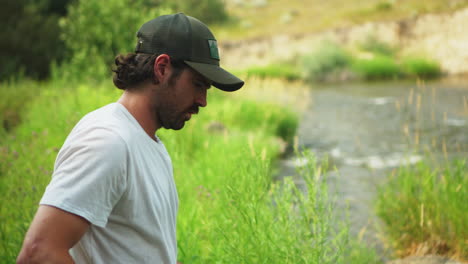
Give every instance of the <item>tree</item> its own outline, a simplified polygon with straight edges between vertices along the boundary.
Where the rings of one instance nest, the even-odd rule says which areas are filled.
[[[0,32],[0,74],[0,80],[5,80],[13,76],[24,75],[28,77],[43,79],[49,76],[51,62],[61,60],[63,53],[64,46],[59,37],[60,29],[58,23],[60,17],[66,13],[66,6],[70,0],[65,0],[59,1],[55,0],[18,0],[14,1],[8,0],[0,0],[0,24],[2,28]]]

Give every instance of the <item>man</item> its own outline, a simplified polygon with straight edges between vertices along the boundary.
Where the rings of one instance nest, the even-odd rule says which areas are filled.
[[[207,105],[206,97],[207,89],[212,85],[224,91],[234,91],[243,87],[243,81],[219,67],[219,56],[215,38],[208,28],[198,20],[180,13],[158,17],[144,24],[137,33],[138,41],[135,53],[117,57],[114,84],[125,91],[118,102],[110,104],[88,114],[74,127],[57,156],[52,179],[41,200],[39,208],[27,233],[17,263],[176,263],[177,248],[175,235],[178,199],[173,177],[171,160],[162,142],[155,134],[160,127],[178,130],[201,108]]]

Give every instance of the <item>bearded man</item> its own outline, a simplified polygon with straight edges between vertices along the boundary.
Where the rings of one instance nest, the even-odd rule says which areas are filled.
[[[158,17],[144,24],[138,31],[135,53],[116,56],[113,82],[117,88],[125,90],[119,100],[94,111],[82,118],[68,136],[57,157],[52,178],[42,198],[37,212],[27,233],[17,263],[177,263],[176,222],[178,199],[170,157],[163,143],[156,135],[156,131],[162,127],[177,130],[182,129],[191,116],[207,105],[207,89],[213,86],[225,91],[234,91],[241,88],[244,82],[220,67],[216,40],[206,25],[194,18],[180,13]]]

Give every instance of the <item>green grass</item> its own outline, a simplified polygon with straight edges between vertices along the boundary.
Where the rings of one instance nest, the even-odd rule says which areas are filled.
[[[377,210],[378,214],[386,225],[387,233],[391,243],[401,255],[412,254],[420,245],[428,248],[428,253],[448,255],[452,255],[465,260],[468,259],[468,245],[466,241],[468,234],[468,205],[467,201],[468,193],[468,165],[465,160],[458,160],[438,166],[431,163],[422,162],[415,166],[403,167],[394,172],[389,181],[380,188],[377,204]]]
[[[352,263],[377,263],[377,258],[367,255],[368,251],[351,244],[345,223],[335,225],[331,212],[333,206],[322,173],[325,169],[318,165],[310,155],[305,156],[312,162],[300,172],[307,181],[307,193],[299,191],[289,177],[284,183],[272,181],[273,164],[279,153],[278,137],[291,138],[295,133],[298,115],[276,105],[264,104],[239,99],[233,100],[229,94],[211,90],[209,96],[209,106],[192,119],[182,131],[161,131],[158,135],[164,140],[173,161],[180,202],[178,226],[179,260],[183,263]],[[50,178],[55,157],[65,138],[77,121],[88,112],[117,99],[120,93],[109,84],[68,84],[69,88],[65,90],[60,83],[50,83],[43,86],[40,95],[31,102],[20,123],[1,144],[0,191],[4,197],[0,206],[0,259],[6,263],[12,263],[18,253],[26,231],[37,208],[37,204]],[[339,225],[341,229],[332,228]]]

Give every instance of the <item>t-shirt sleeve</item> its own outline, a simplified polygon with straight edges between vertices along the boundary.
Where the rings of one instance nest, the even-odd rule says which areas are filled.
[[[127,182],[126,174],[127,148],[122,138],[116,132],[103,128],[91,130],[84,130],[69,136],[57,157],[51,182],[47,187],[39,204],[53,206],[82,217],[94,225],[105,227],[109,216],[115,205],[126,190]]]

